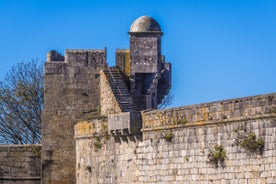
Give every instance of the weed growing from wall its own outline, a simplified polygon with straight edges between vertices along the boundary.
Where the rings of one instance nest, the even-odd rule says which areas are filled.
[[[255,134],[256,133],[252,133],[248,134],[241,143],[242,144],[240,144],[242,148],[246,149],[249,153],[257,153],[262,154],[264,147],[264,140],[263,142],[262,138],[257,138]]]
[[[185,156],[185,161],[188,162],[189,161],[189,157]]]
[[[179,125],[184,125],[189,122],[185,119],[187,118],[182,118],[177,120],[176,120],[174,124]]]
[[[208,157],[209,163],[210,163],[216,167],[217,168],[218,166],[225,167],[224,160],[225,162],[226,157],[226,153],[223,147],[224,146],[217,146],[216,145],[215,150],[210,150],[209,154],[208,152]]]
[[[34,154],[37,158],[41,158],[41,147],[32,147],[32,152],[33,150]]]
[[[94,109],[90,112],[86,114],[86,120],[89,121],[96,120],[94,119],[102,120],[106,121],[107,120],[107,116],[101,115],[101,111],[100,107],[96,107],[98,108]]]
[[[172,142],[173,137],[173,133],[170,131],[169,131],[165,133],[164,138],[167,142]]]
[[[94,147],[95,151],[97,151],[101,149],[103,145],[101,141],[101,138],[98,136],[95,137]]]

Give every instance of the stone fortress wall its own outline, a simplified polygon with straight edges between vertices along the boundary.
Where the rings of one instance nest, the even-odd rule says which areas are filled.
[[[161,38],[163,34],[158,23],[151,17],[143,16],[134,21],[130,29],[130,49],[116,51],[116,67],[108,67],[106,60],[106,50],[66,50],[64,56],[55,51],[50,51],[45,62],[44,93],[45,106],[42,116],[42,145],[8,146],[0,146],[0,183],[39,183],[39,177],[43,184],[101,184],[115,183],[119,184],[130,183],[144,184],[149,183],[185,183],[189,184],[198,183],[225,183],[229,184],[276,183],[276,93],[221,101],[161,110],[155,110],[171,88],[171,64],[167,62],[161,52]],[[246,150],[242,145],[245,140],[257,145],[257,149]]]
[[[75,127],[76,151],[76,171],[77,183],[87,183],[92,184],[101,183],[105,184],[110,183],[135,183],[139,184],[146,183],[185,183],[189,184],[196,183],[242,183],[246,184],[261,183],[276,183],[276,93],[272,94],[221,101],[203,104],[182,107],[163,110],[142,111],[142,134],[138,135],[121,135],[117,136],[106,134],[106,126],[107,122],[102,121],[87,121],[79,123]],[[241,143],[251,132],[264,141],[264,148],[262,154],[247,151],[246,149],[241,147]],[[217,167],[210,163],[208,156],[210,151],[214,150],[215,146],[221,146],[225,149],[226,156],[224,164]],[[166,134],[172,135],[172,140],[166,140]]]
[[[0,148],[0,184],[37,184],[41,183],[41,154],[40,156],[41,145],[1,145]]]

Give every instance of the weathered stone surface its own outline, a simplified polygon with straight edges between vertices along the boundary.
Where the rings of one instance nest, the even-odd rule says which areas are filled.
[[[100,111],[101,114],[106,116],[109,114],[113,114],[122,112],[122,111],[110,86],[106,77],[102,71],[100,74],[100,97],[101,95],[100,102],[101,107]]]
[[[161,32],[161,29],[157,21],[151,17],[147,16],[142,16],[138,18],[132,23],[132,24],[130,28],[130,32],[134,33],[137,32]]]
[[[129,80],[130,72],[130,52],[129,48],[128,50],[117,49],[116,52],[116,65],[121,71],[121,72],[125,74],[126,80]]]
[[[100,107],[100,91],[99,86],[100,80],[99,76],[101,71],[106,67],[105,56],[105,50],[67,50],[66,53],[64,62],[47,61],[45,64],[45,75],[45,92],[44,94],[45,106],[42,117],[43,121],[42,126],[42,171],[43,183],[64,183],[65,181],[68,183],[75,183],[75,152],[74,129],[74,125],[79,121],[91,118],[97,118],[98,110]],[[52,68],[59,68],[57,70]]]
[[[275,152],[276,138],[276,110],[276,93],[272,94],[228,100],[210,103],[164,110],[160,110],[143,112],[143,137],[127,136],[123,136],[119,138],[113,136],[103,142],[100,149],[95,150],[95,144],[96,138],[87,134],[79,135],[76,139],[77,155],[77,183],[118,183],[122,184],[127,183],[202,183],[271,183],[275,182],[276,176],[276,156]],[[263,154],[251,154],[239,145],[244,136],[252,132],[265,141]],[[208,152],[218,145],[223,146],[226,151],[225,167],[215,167],[208,161]],[[235,108],[237,102],[239,109],[242,113],[238,116],[228,116]],[[165,138],[167,132],[172,132],[173,136],[171,141],[167,141]],[[208,116],[217,114],[211,121]],[[220,115],[226,113],[226,118]],[[253,112],[249,117],[249,111]]]
[[[122,135],[127,135],[131,134],[132,135],[136,135],[141,133],[142,123],[141,113],[139,112],[123,112],[125,113],[110,114],[108,117],[108,131],[115,135],[117,134]]]
[[[142,102],[136,101],[139,110],[152,109],[156,109],[161,102],[165,95],[167,95],[170,89],[171,85],[171,67],[169,63],[165,63],[165,57],[161,53],[161,41],[162,33],[158,23],[153,19],[146,16],[142,16],[135,21],[132,25],[129,33],[130,37],[130,90],[135,99],[141,99]]]
[[[1,145],[0,148],[0,184],[12,184],[16,183],[25,184],[37,184],[41,183],[41,163],[40,156],[41,145]]]
[[[260,119],[261,117],[268,118],[275,113],[270,113],[276,111],[275,107],[276,101],[276,93],[272,94],[263,95],[248,97],[226,100],[204,104],[194,105],[176,108],[161,110],[156,110],[150,111],[143,113],[143,131],[151,130],[167,127],[177,127],[182,125],[189,126],[223,123],[241,121],[246,121],[250,119]],[[239,113],[235,113],[237,106],[239,109]],[[250,126],[261,126],[258,124],[253,124]],[[262,125],[265,126],[270,126],[268,125]]]

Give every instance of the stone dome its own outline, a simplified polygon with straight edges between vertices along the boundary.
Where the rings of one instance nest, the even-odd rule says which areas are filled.
[[[141,32],[161,32],[161,30],[160,26],[156,20],[151,17],[147,16],[142,16],[138,18],[137,18],[132,24],[130,28],[130,33]]]

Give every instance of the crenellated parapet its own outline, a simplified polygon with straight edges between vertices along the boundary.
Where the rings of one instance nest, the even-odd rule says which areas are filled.
[[[130,71],[130,50],[128,49],[117,49],[116,52],[116,68],[117,66],[124,75],[125,73],[126,80],[129,81]]]
[[[175,128],[185,126],[192,126],[209,125],[221,123],[235,122],[251,120],[258,119],[276,117],[276,93],[269,94],[249,97],[226,100],[214,102],[195,105],[186,106],[175,108],[160,110],[145,111],[142,113],[143,125],[142,132],[158,130]]]
[[[69,49],[65,51],[65,56],[61,55],[61,54],[54,50],[48,52],[47,56],[47,60],[45,63],[45,74],[61,74],[66,72],[65,67],[65,66],[72,67],[88,67],[92,68],[96,70],[99,66],[102,70],[106,65],[106,51],[104,50],[85,50]]]
[[[55,50],[52,50],[48,52],[47,55],[47,61],[45,62],[64,62],[64,58],[65,59],[63,55],[62,55]]]
[[[90,67],[105,67],[106,65],[106,50],[81,50],[69,49],[71,50],[66,50],[65,61],[71,65],[75,66]]]
[[[30,144],[19,145],[21,144],[5,145],[1,144],[0,147],[0,184],[10,184],[14,183],[27,184],[41,184],[41,162],[40,158],[41,154],[41,144]]]

